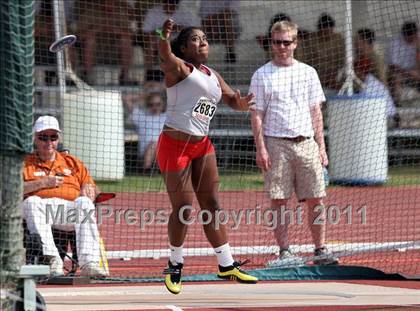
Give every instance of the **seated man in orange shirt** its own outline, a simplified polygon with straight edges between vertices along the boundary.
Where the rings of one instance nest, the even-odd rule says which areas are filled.
[[[100,240],[96,222],[94,200],[97,193],[96,186],[87,169],[80,160],[71,155],[56,152],[60,137],[60,129],[57,119],[51,116],[41,116],[36,121],[34,127],[35,152],[25,158],[23,174],[24,182],[24,200],[22,204],[23,216],[26,221],[28,229],[31,234],[39,234],[42,244],[43,255],[48,259],[52,275],[63,275],[63,264],[53,238],[51,227],[69,231],[76,230],[76,246],[82,275],[89,276],[106,276],[106,272],[100,268]]]

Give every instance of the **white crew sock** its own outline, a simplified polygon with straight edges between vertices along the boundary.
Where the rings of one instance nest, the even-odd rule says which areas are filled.
[[[169,244],[171,253],[170,255],[170,259],[171,263],[175,265],[178,263],[184,264],[182,263],[184,262],[183,255],[183,245],[177,247],[170,245]]]
[[[231,266],[234,262],[231,252],[230,247],[228,243],[225,244],[216,248],[214,248],[214,250],[216,254],[218,262],[219,265],[224,267]]]

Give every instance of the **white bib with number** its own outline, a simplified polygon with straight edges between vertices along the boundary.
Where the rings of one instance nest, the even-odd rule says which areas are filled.
[[[210,122],[216,113],[217,105],[221,99],[222,93],[218,78],[214,72],[202,64],[203,72],[191,65],[188,65],[192,71],[185,79],[171,87],[167,88],[168,100],[168,105],[166,115],[165,125],[195,136],[204,136],[208,135]]]
[[[192,112],[192,116],[197,119],[204,122],[209,123],[215,114],[217,107],[217,105],[215,101],[211,99],[205,97],[201,97],[197,102],[194,107]]]

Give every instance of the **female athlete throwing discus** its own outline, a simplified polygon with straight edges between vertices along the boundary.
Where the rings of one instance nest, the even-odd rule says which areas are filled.
[[[187,231],[187,226],[185,220],[189,218],[194,192],[201,209],[209,211],[213,217],[211,222],[203,227],[208,240],[214,249],[219,265],[218,277],[225,279],[234,279],[240,282],[251,283],[257,283],[257,278],[246,273],[238,267],[242,264],[234,261],[229,245],[225,226],[215,227],[214,221],[216,212],[219,208],[218,189],[219,179],[214,146],[208,137],[209,124],[215,113],[220,98],[234,110],[245,111],[249,109],[253,95],[242,97],[239,91],[234,92],[218,73],[204,65],[208,58],[209,46],[205,35],[201,29],[194,27],[184,28],[173,42],[171,46],[169,39],[175,24],[173,20],[166,20],[160,33],[159,54],[161,61],[161,69],[164,73],[164,81],[167,88],[167,117],[157,145],[157,160],[164,179],[172,207],[168,225],[168,231],[171,253],[167,269],[165,269],[165,285],[171,293],[178,294],[181,290],[181,271],[183,267],[183,245]]]

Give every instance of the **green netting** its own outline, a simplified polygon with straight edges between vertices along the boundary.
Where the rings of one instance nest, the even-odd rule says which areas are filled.
[[[34,21],[33,9],[34,1],[28,0],[5,0],[0,2],[0,204],[0,281],[2,292],[2,298],[0,304],[0,309],[7,310],[13,308],[13,304],[5,297],[6,290],[15,290],[16,281],[23,259],[22,218],[19,206],[22,198],[22,177],[23,155],[32,151],[32,121],[34,50],[34,41],[33,37]]]
[[[32,118],[34,51],[33,28],[34,24],[33,5],[34,1],[30,0],[1,0],[0,5],[0,89],[1,94],[0,99],[0,153],[6,153],[10,154],[31,152],[32,144]]]
[[[395,83],[388,84],[383,74],[391,68],[387,54],[399,55],[398,43],[403,25],[407,22],[419,24],[420,1],[334,1],[234,0],[230,1],[182,0],[173,8],[177,13],[173,18],[179,27],[202,26],[211,45],[207,66],[217,71],[232,88],[248,94],[253,74],[273,57],[275,47],[269,31],[271,21],[288,18],[299,25],[296,58],[318,70],[327,100],[324,109],[324,132],[330,164],[329,168],[331,183],[324,201],[327,214],[326,244],[330,251],[340,257],[341,264],[363,266],[382,270],[387,273],[419,274],[420,240],[420,176],[420,94],[408,85],[398,97]],[[115,193],[116,197],[98,209],[98,227],[106,249],[111,279],[160,278],[170,255],[166,222],[172,209],[163,179],[153,156],[145,157],[145,150],[156,151],[150,142],[156,142],[166,116],[173,114],[173,105],[168,105],[157,50],[158,37],[154,30],[162,27],[164,20],[157,18],[164,9],[160,0],[136,1],[40,0],[36,16],[36,85],[34,106],[36,115],[52,115],[58,117],[63,133],[63,146],[84,163],[102,191]],[[248,112],[235,111],[221,102],[210,124],[210,137],[215,147],[220,180],[218,204],[228,214],[229,242],[236,260],[252,260],[247,269],[262,268],[278,258],[280,233],[272,230],[288,218],[278,219],[270,212],[271,203],[264,190],[264,177],[256,162],[256,146]],[[193,200],[195,223],[189,226],[184,248],[185,276],[212,273],[218,268],[214,251],[208,242],[199,220],[200,212],[198,201]],[[314,245],[310,230],[314,221],[308,220],[309,209],[294,198],[286,206],[293,211],[289,235],[290,250],[308,261],[313,255]],[[55,28],[61,28],[61,35],[77,35],[77,42],[64,50],[64,64],[47,48],[55,39]],[[369,87],[351,83],[353,74],[348,70],[352,67],[369,72]],[[349,90],[351,85],[355,95],[347,98],[338,97],[340,89]],[[280,97],[289,80],[273,83]],[[298,113],[290,123],[299,127],[302,113]],[[296,74],[291,81],[306,81],[306,77]],[[375,34],[375,41],[365,39],[368,33]],[[273,115],[273,122],[285,123]],[[192,17],[184,21],[180,16]],[[386,117],[386,106],[391,109]],[[203,174],[202,182],[209,181]],[[264,85],[269,82],[255,81]]]
[[[22,188],[21,175],[23,163],[23,156],[5,156],[0,154],[0,201],[1,205],[0,212],[0,282],[2,289],[11,289],[16,282],[16,276],[21,266],[23,257],[22,218],[19,206],[22,196]]]

